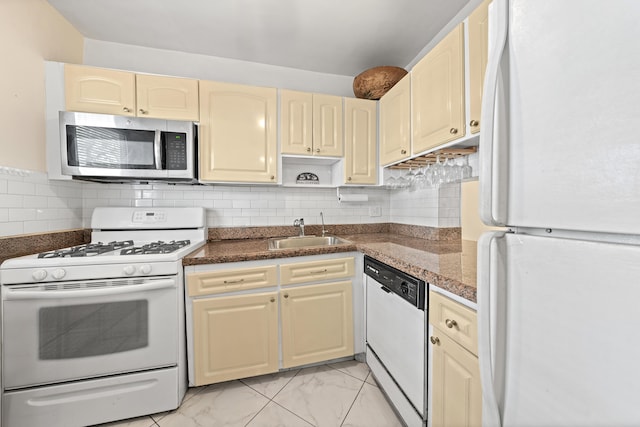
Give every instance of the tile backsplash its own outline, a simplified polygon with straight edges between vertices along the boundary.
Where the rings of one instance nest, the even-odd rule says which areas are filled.
[[[368,202],[338,202],[336,190],[329,188],[296,188],[253,185],[241,186],[217,185],[123,184],[105,184],[70,181],[49,181],[45,173],[0,167],[0,236],[6,236],[89,227],[92,210],[98,206],[134,206],[147,207],[170,206],[201,206],[206,208],[208,226],[215,227],[289,225],[297,218],[304,218],[307,224],[319,224],[322,211],[327,224],[342,224],[390,222],[435,227],[458,227],[460,223],[460,184],[448,184],[439,189],[431,188],[420,190],[388,190],[384,188],[340,188],[342,194],[367,194]]]

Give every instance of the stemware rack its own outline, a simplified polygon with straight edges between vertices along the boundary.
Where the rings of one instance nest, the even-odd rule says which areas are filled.
[[[473,146],[474,147],[462,148],[446,148],[413,158],[388,167],[388,169],[413,169],[423,167],[429,164],[435,164],[439,156],[442,163],[446,159],[453,159],[472,154],[477,152],[477,147]]]

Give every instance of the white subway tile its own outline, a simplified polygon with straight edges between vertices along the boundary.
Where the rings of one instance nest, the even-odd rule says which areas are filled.
[[[10,236],[17,235],[25,233],[24,228],[24,224],[21,220],[20,222],[0,222],[0,236]]]
[[[8,222],[9,218],[9,209],[7,208],[0,208],[0,223],[4,222]]]
[[[23,208],[23,195],[7,194],[0,194],[0,207],[13,208]]]

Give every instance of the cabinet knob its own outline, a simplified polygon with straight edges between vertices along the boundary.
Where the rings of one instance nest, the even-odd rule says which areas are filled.
[[[275,175],[271,175],[270,178],[271,180],[275,180]]]
[[[306,151],[309,152],[313,151],[312,150],[311,147],[307,147]]]
[[[275,302],[275,298],[273,297],[272,297],[270,298],[270,302],[273,302],[271,303]]]
[[[445,321],[445,325],[449,328],[455,328],[453,327],[457,326],[457,322],[455,320],[447,319]]]
[[[431,343],[434,345],[439,345],[440,341],[438,337],[431,336],[430,339]]]
[[[348,181],[352,181],[352,177],[348,177],[347,180]]]
[[[123,107],[123,112],[131,112],[131,110],[127,107]]]
[[[148,114],[148,111],[143,109],[139,109],[139,113],[144,115]]]
[[[318,147],[316,150],[317,153],[320,153],[320,149]]]
[[[403,149],[401,150],[401,154],[404,154],[402,155],[407,154],[407,151]]]
[[[456,128],[451,128],[450,130],[450,134],[456,134],[458,133],[458,129]]]
[[[470,122],[470,126],[475,127],[477,127],[479,125],[479,121],[475,120],[471,120]]]
[[[284,298],[288,298],[290,296],[288,294],[284,294]]]

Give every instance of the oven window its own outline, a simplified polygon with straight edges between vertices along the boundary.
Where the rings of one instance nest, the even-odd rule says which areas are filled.
[[[148,300],[135,300],[130,301],[50,307],[40,308],[39,313],[39,356],[41,360],[69,359],[118,353],[141,348],[148,346]]]

